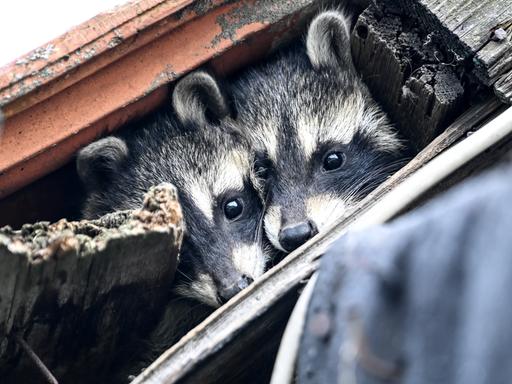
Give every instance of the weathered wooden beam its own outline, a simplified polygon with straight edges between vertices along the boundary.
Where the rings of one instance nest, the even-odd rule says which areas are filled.
[[[78,149],[131,120],[141,116],[165,102],[168,94],[168,84],[213,58],[219,56],[258,33],[267,33],[264,46],[269,49],[286,34],[294,30],[297,19],[309,17],[316,0],[281,1],[277,0],[137,0],[128,3],[109,14],[102,14],[15,62],[0,69],[0,104],[5,116],[5,126],[0,147],[0,198],[5,197],[67,163]],[[249,49],[244,52],[253,60],[257,58]],[[260,54],[264,49],[253,51]]]
[[[353,30],[352,39],[352,51],[355,63],[374,96],[383,106],[403,134],[417,150],[423,148],[463,110],[464,89],[456,72],[458,63],[456,58],[447,56],[439,46],[413,24],[396,15],[391,10],[371,6],[361,14]]]
[[[361,202],[348,216],[341,219],[327,232],[316,237],[286,257],[283,261],[213,314],[172,347],[135,379],[134,384],[164,383],[207,383],[220,382],[224,383],[239,382],[239,377],[233,378],[235,372],[252,372],[256,369],[264,376],[264,366],[258,365],[255,361],[261,362],[261,354],[267,354],[271,360],[277,351],[272,340],[283,331],[283,317],[288,317],[298,289],[317,267],[318,259],[326,248],[343,233],[347,230],[354,220],[380,201],[384,195],[438,154],[462,138],[467,132],[477,129],[490,117],[500,110],[502,103],[492,100],[474,107],[465,113],[432,143],[425,148],[419,155]],[[263,346],[269,348],[263,351]]]
[[[66,194],[76,196],[80,191],[74,167],[63,166],[73,161],[74,153],[82,146],[169,101],[169,83],[208,61],[215,72],[225,74],[259,59],[283,42],[296,36],[318,6],[319,0],[282,1],[278,0],[227,1],[221,0],[135,0],[117,9],[106,17],[101,15],[70,31],[64,42],[61,37],[51,43],[54,47],[47,59],[33,53],[0,70],[0,107],[6,114],[5,128],[0,136],[0,226],[8,224],[18,227],[23,223],[45,220],[53,221],[63,217],[74,217],[77,199],[65,198]],[[42,83],[38,82],[41,72],[46,74]],[[21,211],[16,208],[22,204],[28,209]]]
[[[509,0],[481,0],[477,1],[453,0],[378,0],[379,3],[385,3],[400,9],[403,14],[419,22],[423,29],[439,40],[460,57],[471,60],[473,68],[470,70],[486,85],[494,87],[497,95],[505,102],[512,104],[512,82],[496,84],[499,80],[512,73],[512,8]]]
[[[116,348],[123,344],[125,338],[139,333],[148,327],[167,299],[168,291],[164,288],[172,283],[182,237],[181,212],[175,188],[169,184],[163,184],[150,190],[145,198],[143,208],[136,211],[125,211],[107,215],[98,220],[73,222],[62,220],[53,224],[46,222],[24,225],[22,229],[15,231],[8,227],[0,229],[0,374],[3,382],[24,382],[31,363],[20,351],[16,338],[20,337],[27,343],[58,378],[68,379],[79,372],[99,377],[116,357]]]
[[[500,99],[505,100],[512,100],[512,71],[510,71],[510,72],[503,75],[498,79],[494,85],[496,93]]]

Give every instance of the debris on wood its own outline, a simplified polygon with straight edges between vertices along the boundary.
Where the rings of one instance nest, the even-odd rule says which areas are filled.
[[[501,103],[493,99],[480,104],[470,109],[459,118],[431,144],[426,147],[416,158],[380,186],[328,231],[316,237],[289,255],[280,263],[191,331],[136,378],[133,384],[218,382],[227,383],[251,382],[250,379],[256,372],[259,376],[255,383],[263,382],[260,377],[269,377],[279,341],[297,296],[298,290],[317,268],[318,259],[329,245],[348,229],[355,220],[376,204],[391,190],[400,184],[433,158],[459,140],[465,137],[466,132],[480,128],[484,122],[501,110]]]
[[[512,8],[509,0],[482,0],[469,2],[465,0],[378,0],[378,2],[388,4],[399,10],[400,14],[413,19],[426,31],[430,32],[444,43],[446,47],[468,62],[470,71],[476,76],[487,86],[493,87],[498,97],[507,104],[512,104],[512,82],[498,84],[499,79],[512,76]]]
[[[151,322],[166,301],[175,271],[182,238],[182,217],[175,187],[169,184],[162,184],[148,191],[141,210],[112,213],[97,220],[72,222],[62,220],[53,224],[46,222],[25,225],[18,231],[5,226],[0,231],[0,373],[6,381],[27,382],[34,372],[33,364],[21,350],[19,340],[27,344],[57,378],[69,380],[80,372],[81,382],[88,377],[101,377],[115,359],[116,350],[131,334],[137,334],[151,326]]]
[[[502,28],[501,27],[494,30],[491,35],[491,40],[496,41],[501,41],[505,40],[507,36],[507,32]]]
[[[415,149],[420,150],[439,134],[453,119],[463,111],[464,103],[464,88],[457,72],[460,65],[460,58],[445,50],[428,34],[422,33],[415,24],[401,18],[389,10],[372,5],[360,15],[352,33],[352,50],[355,63],[374,96],[383,106],[402,133],[411,142]]]

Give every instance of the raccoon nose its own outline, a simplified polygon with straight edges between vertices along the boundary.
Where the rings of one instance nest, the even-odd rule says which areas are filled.
[[[254,281],[250,276],[242,275],[240,279],[234,283],[227,287],[219,288],[219,297],[222,304],[226,303],[229,300],[238,293],[250,285]]]
[[[279,242],[284,249],[289,252],[294,250],[303,244],[312,237],[318,233],[316,226],[312,222],[308,221],[309,222],[303,222],[295,225],[289,226],[282,228],[279,234]]]

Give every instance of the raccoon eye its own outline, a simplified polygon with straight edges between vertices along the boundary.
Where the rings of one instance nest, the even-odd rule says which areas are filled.
[[[232,220],[236,219],[237,218],[242,214],[243,208],[243,204],[242,200],[237,198],[237,199],[228,200],[224,205],[224,213],[227,219]]]
[[[323,162],[323,169],[326,171],[330,171],[338,169],[343,165],[345,161],[345,157],[343,153],[338,151],[334,151],[336,152],[331,152],[326,155]]]

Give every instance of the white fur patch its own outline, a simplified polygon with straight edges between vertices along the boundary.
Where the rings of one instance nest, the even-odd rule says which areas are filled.
[[[306,200],[306,206],[308,219],[314,222],[320,232],[324,230],[341,217],[342,217],[346,210],[346,203],[341,199],[328,194],[319,195],[310,197]]]
[[[307,160],[323,142],[334,142],[344,144],[350,143],[357,131],[361,130],[375,138],[374,144],[382,150],[395,150],[399,145],[398,141],[395,134],[393,134],[383,114],[372,108],[367,107],[363,95],[357,91],[349,97],[335,100],[331,108],[333,113],[322,116],[302,115],[297,122],[297,136]]]
[[[220,302],[218,301],[217,290],[215,284],[211,276],[207,274],[199,274],[195,280],[190,283],[184,284],[176,287],[176,293],[182,296],[194,299],[207,304],[213,307],[220,307]]]
[[[214,196],[218,196],[227,191],[232,190],[243,190],[244,186],[244,175],[249,174],[250,170],[250,163],[247,155],[238,151],[231,151],[220,159],[216,168],[216,175],[212,181],[213,187],[213,192]]]
[[[277,206],[271,206],[266,210],[264,221],[265,231],[269,240],[274,246],[276,248],[282,251],[286,252],[282,247],[279,242],[279,234],[281,227],[281,207]]]
[[[333,111],[337,111],[332,116],[330,121],[326,121],[322,122],[321,136],[320,140],[323,142],[329,142],[329,141],[346,144],[350,142],[358,128],[360,127],[363,119],[365,105],[364,100],[361,94],[357,92],[348,97],[337,101],[336,106],[333,105]]]
[[[338,111],[333,116],[333,120],[323,122],[320,140],[322,142],[332,141],[347,144],[352,140],[356,132],[361,132],[372,138],[372,143],[377,149],[387,152],[394,152],[401,149],[402,145],[385,114],[376,107],[367,105],[364,97],[361,93],[357,91],[345,99],[338,100],[337,105],[333,105],[335,111]]]
[[[264,135],[262,139],[263,142],[267,152],[269,159],[275,163],[277,160],[278,144],[277,133],[275,129],[273,129],[271,134]]]
[[[343,144],[347,144],[351,142],[356,132],[361,132],[372,138],[372,143],[378,150],[389,152],[394,152],[401,149],[402,145],[384,113],[374,106],[368,106],[366,101],[362,93],[356,91],[346,98],[339,98],[334,100],[330,108],[331,112],[323,116],[307,116],[298,122],[298,136],[307,158],[314,152],[318,145],[327,142],[334,142]]]
[[[313,154],[317,147],[318,143],[318,132],[320,124],[319,121],[311,116],[300,116],[304,119],[300,119],[297,123],[297,133],[298,139],[300,143],[304,154],[307,160]]]
[[[209,221],[213,221],[213,198],[208,187],[205,183],[201,183],[196,181],[192,181],[186,188],[192,200],[197,207],[205,216]]]
[[[225,192],[230,190],[241,191],[244,189],[244,176],[249,176],[252,168],[249,159],[249,154],[239,151],[232,151],[227,153],[214,164],[207,172],[200,175],[189,175],[189,181],[185,187],[186,192],[191,198],[194,204],[205,216],[209,221],[213,222],[215,198]]]
[[[263,274],[265,270],[265,266],[267,261],[266,256],[262,251],[261,246],[256,243],[249,245],[243,245],[233,250],[232,258],[235,268],[242,274],[255,279]]]
[[[253,122],[251,123],[256,124],[257,129],[248,129],[247,133],[251,139],[251,141],[255,143],[259,143],[267,153],[268,158],[275,163],[278,157],[278,135],[279,127],[275,125],[271,116],[268,116],[268,122],[267,119],[262,119],[261,121]]]
[[[366,109],[362,117],[361,128],[362,126],[363,131],[373,138],[373,143],[379,150],[391,153],[399,151],[403,148],[403,144],[398,137],[396,133],[393,129],[386,116],[382,111],[372,107]]]

